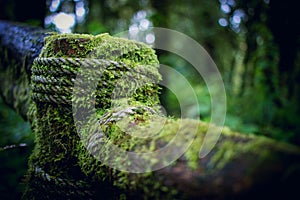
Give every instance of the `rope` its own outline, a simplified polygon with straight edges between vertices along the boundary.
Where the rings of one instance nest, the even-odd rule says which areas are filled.
[[[123,63],[110,60],[87,58],[43,58],[39,57],[34,60],[33,66],[31,70],[32,74],[31,79],[31,87],[33,92],[32,97],[35,102],[45,102],[59,104],[71,104],[71,96],[73,89],[74,83],[76,79],[77,74],[82,67],[85,70],[94,70],[92,71],[87,71],[93,76],[100,76],[104,74],[104,72],[108,73],[115,77],[115,78],[120,77],[121,71],[127,71],[132,68],[130,68]],[[100,85],[106,86],[110,85],[105,81],[101,81]]]
[[[39,57],[35,59],[33,64],[35,65],[39,65],[52,66],[60,67],[63,65],[74,67],[90,67],[97,66],[95,67],[102,66],[106,66],[113,65],[120,69],[125,68],[130,69],[123,63],[110,60],[99,59],[87,58],[45,58]]]
[[[63,197],[63,196],[68,197],[75,197],[79,198],[79,197],[87,199],[91,199],[93,195],[90,189],[90,185],[85,181],[81,180],[76,180],[69,178],[62,178],[54,176],[51,175],[40,168],[36,166],[33,166],[33,170],[32,172],[35,179],[37,178],[46,183],[44,184],[40,184],[42,182],[38,182],[39,184],[36,184],[35,187],[43,187],[43,190],[39,190],[42,191],[44,190],[49,191],[55,191],[55,195]]]
[[[59,104],[71,104],[71,98],[66,96],[58,95],[51,95],[45,94],[33,93],[32,95],[32,99],[37,102],[45,102]]]
[[[100,106],[111,106],[110,102],[115,86],[118,90],[116,95],[127,98],[127,94],[139,86],[152,87],[153,82],[161,78],[157,70],[153,70],[153,66],[143,66],[139,67],[134,62],[132,66],[124,63],[110,60],[87,58],[45,58],[39,57],[34,60],[31,70],[31,79],[32,99],[37,103],[49,103],[56,104],[71,105],[73,89],[75,81],[79,81],[80,88],[79,95],[83,91],[82,99],[77,101],[83,101],[82,106],[86,105],[84,93],[88,92],[85,87],[87,83],[93,83],[99,80],[101,75],[101,81],[97,85],[96,96]],[[62,195],[68,199],[72,199],[77,196],[88,197],[92,195],[88,189],[90,186],[84,181],[52,176],[36,166],[32,166],[32,181],[34,186],[42,189],[37,191],[52,191],[56,194]],[[147,106],[129,106],[122,110],[113,111],[103,115],[99,120],[100,124],[107,127],[109,122],[116,122],[127,116],[133,115],[140,112],[148,112],[155,115],[156,111],[152,108]],[[101,142],[105,135],[90,134],[93,142]],[[89,148],[97,149],[91,141]],[[117,80],[124,75],[126,75],[124,79]],[[92,138],[97,136],[98,139]]]
[[[35,102],[43,102],[59,104],[71,104],[71,97],[75,80],[84,82],[85,81],[97,80],[98,77],[104,76],[104,79],[97,85],[106,88],[119,83],[114,81],[124,75],[125,71],[131,73],[126,73],[127,81],[129,85],[138,80],[152,83],[148,80],[159,80],[159,75],[155,73],[155,70],[150,70],[150,68],[155,66],[139,67],[134,68],[128,66],[124,63],[110,60],[87,58],[45,58],[39,57],[34,60],[32,69],[31,86],[33,93],[32,97]],[[76,79],[76,76],[81,69],[82,79]],[[100,95],[105,94],[107,92],[100,91]]]
[[[85,142],[87,146],[86,147],[92,155],[99,155],[99,151],[101,151],[100,147],[106,146],[107,142],[104,138],[109,137],[104,131],[105,127],[109,127],[109,123],[116,123],[116,122],[121,120],[125,117],[132,116],[137,113],[142,113],[147,112],[150,114],[159,115],[160,113],[154,109],[150,107],[146,106],[129,106],[125,108],[120,110],[114,110],[105,113],[97,120],[99,125],[96,128],[92,126],[89,126],[90,130],[88,130],[89,134],[86,138],[82,139],[86,141]]]
[[[117,111],[112,112],[108,112],[102,115],[102,116],[99,121],[99,124],[104,125],[105,125],[111,122],[115,122],[120,120],[125,117],[130,115],[134,115],[134,113],[137,113],[142,111],[140,110],[146,111],[152,114],[158,114],[158,112],[154,109],[150,107],[146,106],[129,106],[124,109]]]
[[[37,83],[50,84],[55,85],[72,86],[74,84],[74,80],[72,77],[71,79],[68,77],[47,77],[40,75],[36,75],[32,76],[32,82]]]

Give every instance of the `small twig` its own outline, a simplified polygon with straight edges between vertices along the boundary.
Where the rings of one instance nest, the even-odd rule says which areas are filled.
[[[15,144],[4,146],[5,147],[0,147],[0,152],[6,150],[15,148],[20,147],[25,147],[29,146],[25,143],[21,143],[19,144]]]

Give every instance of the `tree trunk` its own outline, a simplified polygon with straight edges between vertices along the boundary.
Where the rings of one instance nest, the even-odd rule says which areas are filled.
[[[151,67],[158,63],[155,54],[148,46],[117,38],[104,34],[97,36],[75,34],[63,35],[46,33],[42,30],[21,25],[16,25],[0,21],[1,53],[1,93],[6,103],[10,105],[26,119],[30,120],[36,139],[36,145],[30,160],[28,186],[24,198],[31,199],[97,199],[101,197],[108,199],[128,198],[145,199],[248,199],[268,197],[278,197],[287,198],[297,194],[297,181],[300,175],[299,163],[300,151],[298,147],[274,141],[268,138],[242,134],[233,132],[227,128],[223,129],[221,137],[210,154],[201,160],[198,155],[209,124],[189,119],[172,119],[161,116],[155,106],[158,104],[158,87],[152,81],[160,78],[156,67]],[[126,154],[115,154],[113,147],[129,152],[141,153],[158,151],[170,144],[174,145],[166,156],[158,154],[150,159],[144,153],[139,162]],[[192,143],[185,152],[166,167],[160,168],[159,165],[169,161],[169,156],[181,151],[182,146],[190,142]],[[157,135],[151,135],[157,125],[164,120],[165,125]],[[134,83],[144,86],[134,91],[126,84]],[[130,171],[140,172],[144,166],[146,173],[129,173]],[[120,170],[119,166],[125,166],[128,172]],[[125,73],[131,79],[122,79]],[[94,114],[98,123],[92,123]],[[152,137],[139,138],[141,134]],[[86,119],[89,126],[82,125]],[[44,47],[42,41],[46,37]],[[91,81],[83,85],[84,81]]]

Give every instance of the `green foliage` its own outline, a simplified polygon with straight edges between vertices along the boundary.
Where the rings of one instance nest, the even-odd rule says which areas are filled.
[[[0,163],[0,199],[19,199],[21,196],[25,186],[24,183],[25,175],[28,167],[27,166],[28,158],[31,152],[33,145],[33,136],[30,129],[29,123],[24,121],[21,117],[14,112],[3,103],[1,97],[0,100]]]
[[[208,51],[220,70],[226,87],[227,95],[227,115],[225,124],[233,129],[247,134],[252,133],[263,135],[279,140],[290,142],[295,142],[299,131],[297,124],[299,124],[299,95],[292,98],[288,98],[288,84],[283,85],[284,75],[278,68],[280,58],[282,53],[279,49],[275,42],[274,36],[269,23],[272,19],[268,14],[270,10],[270,5],[267,1],[263,2],[255,0],[249,2],[237,1],[221,1],[219,3],[208,1],[190,1],[186,2],[178,1],[174,1],[171,3],[163,3],[164,7],[157,7],[154,13],[153,22],[156,26],[162,25],[182,32],[194,38]],[[170,65],[188,78],[194,89],[197,94],[200,107],[200,117],[202,120],[209,121],[210,115],[210,97],[205,85],[200,78],[196,76],[191,66],[172,55],[162,53],[159,58],[161,63]],[[167,90],[163,90],[161,97],[164,104],[169,112],[178,116],[179,106],[171,92]],[[220,26],[217,22],[220,19],[227,20],[228,24]],[[296,63],[293,67],[294,73],[299,72],[299,67]],[[164,78],[174,82],[172,78],[165,74]],[[159,5],[157,1],[153,1],[154,6]],[[194,4],[201,5],[194,10]],[[291,80],[295,76],[290,74]],[[163,11],[164,18],[160,17]]]

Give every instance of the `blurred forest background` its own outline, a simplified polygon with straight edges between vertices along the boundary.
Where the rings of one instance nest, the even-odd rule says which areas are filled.
[[[107,32],[113,35],[126,30],[134,34],[139,31],[149,30],[151,26],[169,28],[181,32],[193,38],[206,49],[220,70],[226,88],[227,98],[227,113],[225,125],[234,130],[247,134],[263,135],[277,140],[300,145],[300,83],[300,53],[299,49],[300,37],[300,21],[297,1],[291,0],[282,1],[278,0],[189,0],[185,1],[179,0],[73,0],[0,0],[0,19],[21,22],[42,27],[54,31],[67,33],[71,32],[97,34]],[[0,190],[0,199],[19,197],[23,187],[20,183],[26,171],[27,159],[32,149],[34,136],[31,134],[29,124],[24,121],[0,100]],[[166,64],[176,69],[190,81],[198,97],[200,108],[200,113],[193,113],[193,104],[189,108],[193,115],[200,116],[201,120],[210,122],[210,96],[204,83],[187,62],[177,56],[164,52],[157,52],[161,63]],[[164,88],[161,92],[161,100],[169,115],[180,116],[180,111],[175,96]],[[155,43],[155,37],[150,30],[149,34],[145,35],[145,42],[151,44]],[[169,77],[165,77],[169,81],[177,81]]]

